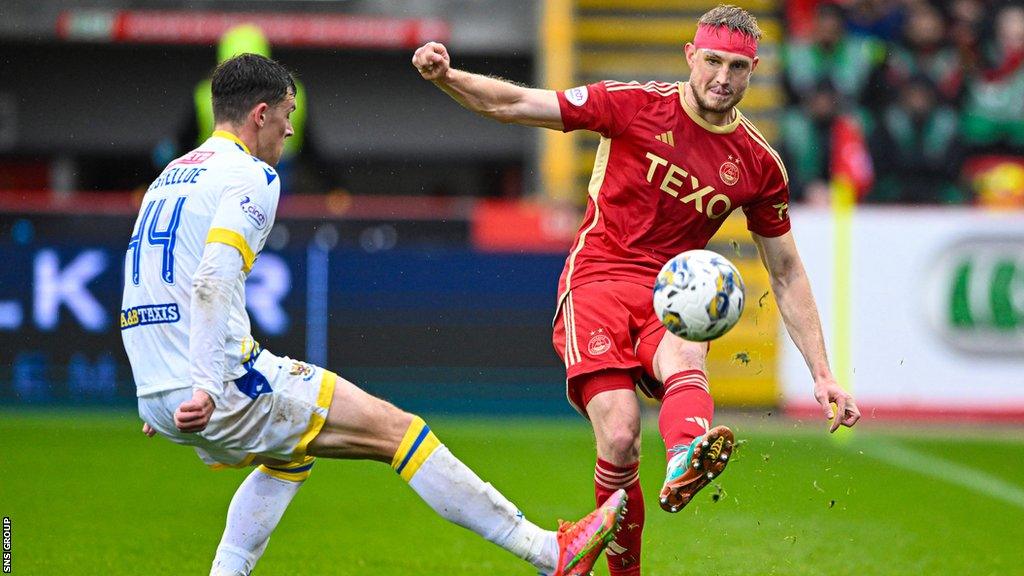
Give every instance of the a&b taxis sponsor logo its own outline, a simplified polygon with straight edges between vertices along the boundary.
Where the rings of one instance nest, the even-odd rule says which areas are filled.
[[[124,330],[138,326],[166,323],[172,323],[177,322],[180,318],[178,306],[175,302],[168,304],[160,304],[134,307],[122,310],[120,316],[120,329]]]
[[[932,271],[927,283],[926,304],[929,324],[949,346],[962,352],[987,355],[1024,355],[1024,236],[1016,238],[974,238],[961,241],[941,252],[932,266]]]

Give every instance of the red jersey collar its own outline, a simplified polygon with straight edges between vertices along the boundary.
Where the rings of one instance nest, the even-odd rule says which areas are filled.
[[[678,90],[681,106],[688,116],[697,124],[704,129],[712,133],[719,134],[729,134],[735,131],[740,123],[742,115],[738,109],[734,107],[734,118],[730,123],[721,126],[712,124],[703,119],[685,100],[685,93],[688,83],[680,81]]]

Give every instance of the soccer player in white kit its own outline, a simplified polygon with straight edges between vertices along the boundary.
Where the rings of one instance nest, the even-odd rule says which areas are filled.
[[[513,504],[453,456],[421,419],[370,395],[326,369],[269,353],[252,338],[245,303],[244,283],[274,223],[281,183],[273,167],[292,131],[288,116],[295,108],[293,78],[283,66],[263,56],[244,54],[223,62],[213,73],[212,92],[216,131],[203,145],[169,164],[146,191],[126,254],[124,294],[120,319],[123,339],[137,387],[139,410],[147,435],[160,434],[177,443],[193,446],[201,459],[214,468],[258,466],[238,488],[229,508],[225,531],[213,561],[211,576],[248,575],[267,546],[269,537],[318,457],[387,461],[440,516],[473,531],[534,565],[541,573],[562,576],[587,574],[615,531],[626,502],[621,490],[577,523],[563,523],[557,532],[542,530],[524,518]]]

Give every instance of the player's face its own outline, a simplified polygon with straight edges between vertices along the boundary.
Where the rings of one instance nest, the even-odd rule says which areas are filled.
[[[689,42],[685,48],[686,57],[691,71],[689,82],[694,96],[700,108],[715,113],[725,113],[735,106],[742,98],[749,83],[751,73],[758,63],[758,58],[751,58],[737,54],[707,49],[698,49]]]
[[[256,156],[268,164],[276,165],[283,152],[285,139],[292,136],[294,132],[290,119],[290,115],[296,108],[294,94],[289,91],[285,98],[276,105],[268,107],[264,114],[264,123],[259,131],[259,135]]]

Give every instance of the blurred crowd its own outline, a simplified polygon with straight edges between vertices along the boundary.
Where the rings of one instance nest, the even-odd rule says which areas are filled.
[[[794,200],[820,204],[829,202],[838,177],[852,185],[861,203],[966,204],[1024,207],[1024,5],[980,0],[855,0],[839,3],[799,0],[787,4],[788,41],[783,45],[783,80],[787,102],[780,123],[778,144],[787,160]]]

